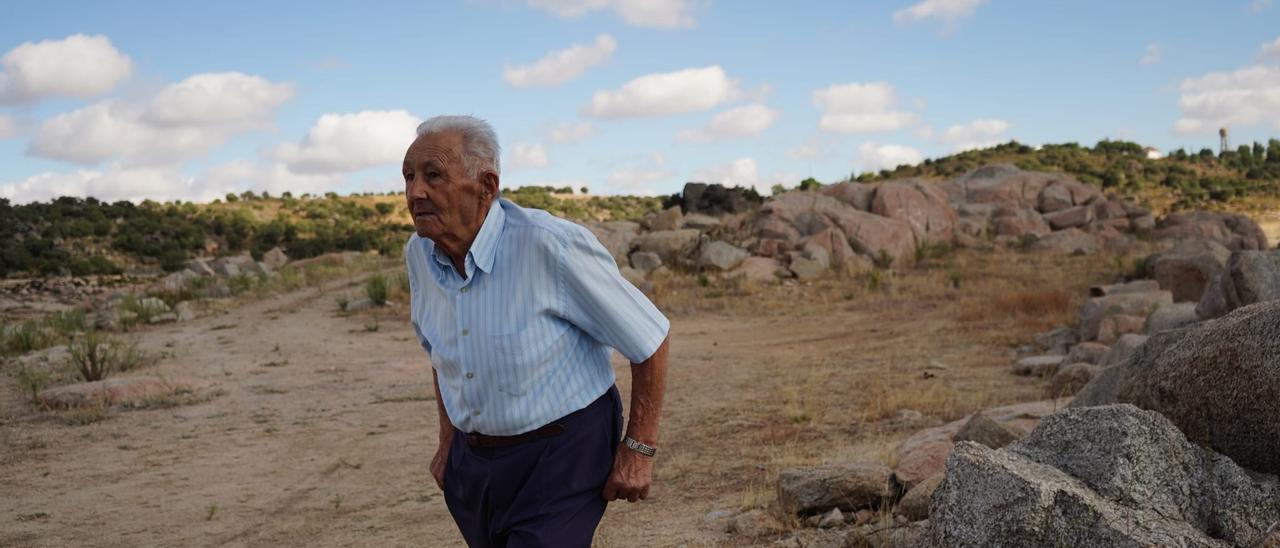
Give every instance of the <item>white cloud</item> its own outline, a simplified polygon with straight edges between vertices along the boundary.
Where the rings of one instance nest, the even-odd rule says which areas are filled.
[[[822,111],[818,126],[824,131],[844,133],[863,133],[896,130],[915,123],[917,115],[913,113],[895,110],[898,101],[893,86],[883,82],[873,83],[852,83],[832,86],[814,91],[812,95],[813,104]]]
[[[203,154],[224,143],[233,135],[269,127],[276,108],[294,96],[293,85],[272,83],[259,77],[235,72],[199,74],[165,88],[146,101],[105,100],[83,108],[55,116],[41,124],[28,148],[30,154],[53,159],[89,164],[117,158],[129,165],[174,163]]]
[[[954,29],[960,21],[973,15],[977,8],[987,2],[987,0],[926,0],[894,13],[893,20],[900,24],[930,19],[936,19],[942,21],[946,32]]]
[[[741,96],[737,81],[729,79],[721,66],[710,67],[687,69],[673,72],[649,74],[632,80],[615,91],[597,91],[588,104],[582,107],[582,114],[593,117],[614,119],[618,118],[649,117],[683,114],[707,110]]]
[[[628,24],[639,27],[665,29],[693,28],[696,24],[695,13],[697,5],[696,0],[528,0],[528,6],[549,12],[564,18],[578,18],[589,12],[608,9]]]
[[[0,140],[11,138],[17,136],[19,132],[18,122],[11,117],[1,114],[0,115]]]
[[[857,160],[863,171],[872,172],[884,169],[892,169],[901,165],[915,165],[924,160],[923,154],[918,150],[907,146],[887,144],[882,145],[867,141],[858,147]]]
[[[1007,140],[1004,135],[1012,126],[1009,122],[998,119],[979,119],[968,123],[951,126],[939,134],[933,136],[936,141],[949,145],[954,152],[993,147]]]
[[[580,77],[589,68],[607,61],[617,49],[617,41],[606,33],[598,36],[592,45],[575,45],[563,50],[553,51],[532,64],[519,66],[506,66],[503,71],[504,79],[513,87],[541,87],[556,86]]]
[[[388,111],[365,111],[344,114],[330,113],[321,116],[299,144],[288,143],[278,146],[271,155],[277,160],[286,164],[289,170],[297,174],[317,174],[347,172],[374,166],[401,163],[406,149],[415,137],[415,129],[422,120],[405,110]]]
[[[1253,0],[1249,6],[1250,11],[1255,13],[1259,13],[1268,9],[1274,4],[1273,0]]]
[[[830,143],[820,135],[812,135],[806,139],[802,145],[788,149],[785,154],[788,159],[794,161],[802,161],[826,158],[830,152]]]
[[[505,167],[511,170],[532,169],[547,168],[550,164],[547,147],[540,143],[515,143],[509,153]]]
[[[686,142],[706,142],[737,138],[752,137],[759,135],[773,124],[779,116],[779,111],[760,104],[752,104],[734,108],[720,113],[713,117],[703,128],[681,130],[677,135],[676,140]]]
[[[1259,57],[1264,60],[1269,60],[1280,61],[1280,36],[1273,41],[1268,43],[1264,43],[1260,48],[1260,52]]]
[[[548,139],[552,142],[558,144],[564,144],[580,142],[590,138],[595,135],[595,129],[589,122],[578,122],[576,123],[567,123],[559,124],[549,132]]]
[[[1215,132],[1221,127],[1246,126],[1268,124],[1280,131],[1280,66],[1255,65],[1223,73],[1211,73],[1200,77],[1186,79],[1180,85],[1179,107],[1183,116],[1175,122],[1175,131],[1181,134],[1202,134]]]
[[[236,72],[198,74],[164,88],[148,104],[142,116],[144,121],[159,126],[176,126],[255,125],[271,118],[277,108],[294,96],[294,87],[290,84],[274,84],[260,77]]]
[[[211,185],[201,184],[171,168],[150,166],[130,168],[114,165],[104,171],[82,170],[67,173],[45,172],[16,182],[0,185],[0,196],[16,203],[50,200],[62,196],[93,197],[106,201],[126,200],[136,202],[148,199],[160,201],[181,200],[206,201],[225,193],[228,189]]]
[[[1144,65],[1150,65],[1159,63],[1162,59],[1163,50],[1161,45],[1157,43],[1149,43],[1146,47],[1143,55],[1140,59],[1140,63]]]
[[[734,185],[753,186],[760,182],[757,165],[754,159],[749,157],[740,157],[728,163],[694,171],[693,180],[711,183],[722,183],[730,186]]]
[[[637,162],[612,172],[606,179],[606,184],[610,192],[623,194],[656,195],[656,186],[652,184],[673,178],[677,174],[667,167],[665,156],[659,153],[654,153],[642,162]]]
[[[131,74],[133,65],[131,60],[117,50],[106,36],[76,34],[61,40],[47,40],[36,43],[26,42],[6,53],[0,61],[0,104],[34,103],[50,97],[65,97],[88,98],[106,93]]]

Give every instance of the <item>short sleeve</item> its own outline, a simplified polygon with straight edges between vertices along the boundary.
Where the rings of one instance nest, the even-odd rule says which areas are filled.
[[[417,235],[412,235],[406,244],[402,254],[405,260],[406,270],[410,287],[410,300],[411,306],[417,306],[418,299],[414,298],[419,289],[419,284],[418,280],[419,272],[415,265],[419,260],[419,254],[414,252],[415,248],[420,249],[420,246],[414,246],[417,241]],[[424,336],[420,327],[417,322],[411,320],[415,334],[424,350],[430,354],[432,346],[428,339]]]
[[[643,362],[653,355],[668,334],[669,321],[642,292],[622,276],[613,258],[593,234],[583,227],[574,225],[564,237],[559,263],[562,288],[562,316],[599,341],[617,350],[633,363]]]

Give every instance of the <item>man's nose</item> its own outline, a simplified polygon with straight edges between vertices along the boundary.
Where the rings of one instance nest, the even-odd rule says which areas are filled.
[[[428,197],[428,185],[419,176],[415,175],[413,179],[410,181],[406,190],[407,195],[411,198],[424,198]]]

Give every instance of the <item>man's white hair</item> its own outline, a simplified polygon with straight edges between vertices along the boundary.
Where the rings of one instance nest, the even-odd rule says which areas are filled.
[[[490,169],[496,174],[500,174],[499,160],[500,156],[500,148],[496,134],[491,125],[482,119],[467,115],[443,115],[430,118],[420,124],[416,131],[418,136],[452,131],[460,134],[463,140],[462,160],[468,177],[478,177],[483,170]]]

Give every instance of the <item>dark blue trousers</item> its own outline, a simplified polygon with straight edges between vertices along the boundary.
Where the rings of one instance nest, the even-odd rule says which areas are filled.
[[[616,385],[587,407],[554,421],[566,427],[560,435],[505,448],[474,448],[469,446],[464,432],[454,435],[443,480],[446,505],[470,547],[589,547],[606,507],[602,492],[611,470],[623,427],[621,400]]]

